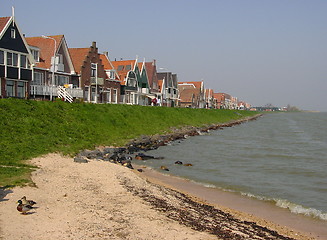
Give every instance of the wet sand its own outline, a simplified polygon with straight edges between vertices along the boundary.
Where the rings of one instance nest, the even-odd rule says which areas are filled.
[[[315,219],[301,215],[292,213],[286,209],[279,208],[271,203],[265,202],[255,199],[243,196],[236,193],[228,192],[218,189],[204,186],[188,180],[150,169],[139,164],[135,166],[144,169],[143,176],[151,181],[155,182],[188,194],[192,195],[205,202],[226,210],[232,209],[240,212],[240,217],[244,213],[246,214],[245,219],[249,216],[252,218],[257,218],[256,221],[264,224],[268,221],[271,226],[276,225],[277,228],[281,227],[285,227],[317,239],[327,239],[327,222],[322,220]]]

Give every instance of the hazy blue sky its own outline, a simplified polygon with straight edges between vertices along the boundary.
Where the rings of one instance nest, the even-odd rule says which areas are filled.
[[[108,51],[111,59],[135,59],[136,54],[140,59],[150,61],[156,59],[158,68],[164,68],[178,74],[179,81],[197,81],[204,80],[206,88],[212,88],[217,92],[226,92],[254,105],[264,105],[268,103],[278,106],[295,105],[302,109],[327,111],[327,0],[163,0],[159,1],[153,0],[96,0],[92,1],[62,0],[51,1],[37,0],[0,0],[0,16],[11,16],[11,6],[15,5],[15,15],[22,32],[29,36],[51,35],[64,34],[69,47],[89,47],[92,41],[96,41],[100,51]]]

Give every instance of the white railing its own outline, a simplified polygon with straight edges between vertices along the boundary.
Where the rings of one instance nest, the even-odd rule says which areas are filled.
[[[58,86],[58,92],[57,90],[58,96],[59,98],[63,98],[65,102],[66,101],[67,101],[71,103],[73,102],[73,97],[65,90],[67,89],[61,86]]]
[[[30,88],[30,95],[33,96],[37,95],[40,96],[50,96],[51,91],[52,92],[52,96],[57,97],[58,95],[58,86],[54,86],[36,85],[31,85]],[[66,91],[74,98],[83,98],[83,91],[82,89],[74,88],[67,88]]]

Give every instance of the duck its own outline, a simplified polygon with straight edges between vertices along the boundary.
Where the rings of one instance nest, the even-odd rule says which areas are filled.
[[[21,199],[21,200],[24,205],[28,205],[32,206],[36,204],[36,202],[32,200],[28,200],[27,201],[26,196],[23,196]]]
[[[184,163],[181,161],[176,161],[175,164],[182,165]]]
[[[22,200],[18,200],[17,202],[19,205],[17,206],[17,210],[23,214],[24,215],[26,215],[28,211],[32,210],[33,208],[33,207],[27,204],[23,204]]]
[[[165,171],[169,171],[169,169],[165,166],[161,166],[160,169]]]
[[[193,164],[189,163],[187,163],[182,165],[186,166],[193,166]]]

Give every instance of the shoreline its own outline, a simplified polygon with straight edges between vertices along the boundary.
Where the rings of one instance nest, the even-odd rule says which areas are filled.
[[[187,180],[172,176],[168,176],[148,168],[143,172],[129,169],[118,164],[111,164],[108,157],[112,149],[103,147],[93,151],[84,151],[74,158],[70,158],[57,154],[50,154],[30,160],[32,164],[40,167],[31,175],[36,187],[16,187],[12,189],[0,190],[0,239],[96,239],[187,239],[191,240],[201,239],[205,240],[216,239],[279,239],[320,240],[327,239],[326,230],[322,232],[319,225],[311,225],[299,217],[288,219],[276,209],[266,209],[268,204],[260,206],[259,200],[247,199],[233,194],[202,186]],[[257,119],[261,114],[250,118],[238,120],[228,123],[208,126],[201,128],[187,127],[166,135],[146,137],[131,142],[127,147],[115,148],[114,154],[124,154],[136,150],[141,151],[165,145],[171,141],[188,136],[198,135],[202,131],[232,126],[247,121]],[[24,195],[38,202],[37,206],[28,216],[23,216],[16,211],[16,201]],[[250,212],[245,206],[251,207],[259,211]],[[297,223],[299,225],[288,225],[289,221]]]
[[[275,225],[268,221],[261,220],[255,216],[221,206],[211,204],[192,194],[183,193],[185,191],[177,191],[163,183],[159,184],[159,178],[153,177],[146,178],[143,173],[118,165],[106,161],[92,160],[86,163],[77,163],[71,158],[62,156],[58,154],[50,154],[32,160],[32,163],[40,167],[33,174],[32,178],[37,187],[17,187],[11,190],[0,191],[0,238],[11,240],[22,239],[147,239],[187,239],[194,240],[201,239],[205,240],[216,239],[282,239],[289,240],[294,239],[307,240],[315,238],[281,226]],[[25,216],[16,211],[16,201],[24,196],[37,202],[37,207]]]
[[[287,232],[292,231],[317,239],[327,239],[327,222],[302,215],[292,213],[286,209],[280,208],[270,203],[240,195],[237,193],[229,192],[216,188],[207,187],[193,181],[169,174],[165,174],[145,166],[141,164],[134,164],[136,167],[146,169],[140,175],[149,181],[159,184],[194,197],[199,201],[216,207],[225,211],[235,214],[243,219],[250,219],[261,224],[268,224],[273,229],[277,229],[278,231],[285,230]]]

